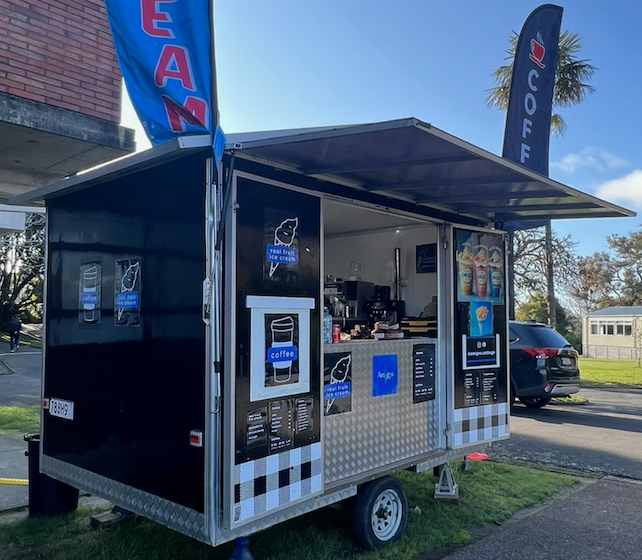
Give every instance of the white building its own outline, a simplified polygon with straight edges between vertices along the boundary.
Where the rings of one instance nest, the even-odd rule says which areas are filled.
[[[586,315],[583,319],[582,340],[583,356],[593,358],[636,359],[642,356],[642,306],[631,306],[627,307],[610,307]]]

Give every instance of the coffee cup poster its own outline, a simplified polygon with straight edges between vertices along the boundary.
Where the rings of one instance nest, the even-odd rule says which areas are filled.
[[[457,249],[456,258],[457,298],[460,302],[484,301],[499,303],[503,303],[505,294],[504,275],[505,258],[502,237],[486,234],[472,233],[468,231],[457,231],[456,236]]]

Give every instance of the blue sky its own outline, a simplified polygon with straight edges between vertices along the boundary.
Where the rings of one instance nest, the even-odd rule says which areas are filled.
[[[413,116],[494,153],[501,153],[505,114],[484,106],[486,90],[494,85],[491,72],[503,62],[511,30],[519,31],[527,16],[539,4],[523,1],[415,0],[216,0],[216,56],[221,124],[226,133],[381,121]],[[642,154],[637,136],[642,120],[639,26],[642,19],[642,3],[630,1],[572,0],[565,2],[562,27],[582,37],[581,58],[589,59],[598,69],[590,83],[597,91],[576,107],[558,110],[569,126],[566,135],[551,139],[550,176],[563,183],[642,213]],[[581,255],[606,250],[606,235],[634,232],[642,222],[641,218],[558,221],[552,224],[559,235],[571,234]],[[124,106],[123,125],[136,126],[132,110]],[[141,130],[136,134],[141,148],[148,146]]]

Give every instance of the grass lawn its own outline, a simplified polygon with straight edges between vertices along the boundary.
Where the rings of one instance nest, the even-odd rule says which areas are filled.
[[[473,464],[469,473],[456,472],[455,476],[460,487],[460,506],[433,500],[435,479],[432,473],[415,474],[404,472],[396,475],[406,490],[410,512],[407,531],[400,541],[379,551],[365,552],[356,546],[351,535],[351,513],[347,505],[326,508],[278,525],[251,537],[251,549],[254,556],[263,560],[332,560],[350,558],[357,560],[409,560],[421,553],[447,546],[464,544],[471,539],[471,529],[491,523],[500,523],[509,519],[516,511],[540,502],[548,496],[577,481],[573,477],[489,461]],[[213,549],[147,520],[132,519],[107,529],[92,531],[88,525],[89,511],[80,511],[60,518],[31,519],[9,524],[0,524],[0,558],[8,560],[44,558],[51,560],[84,560],[89,557],[104,560],[155,560],[159,558],[180,558],[184,560],[228,560],[232,547],[230,543]]]
[[[0,407],[0,434],[21,439],[24,434],[31,433],[39,433],[40,429],[40,406],[36,405],[27,407]]]
[[[20,346],[23,347],[38,348],[42,348],[42,341],[35,339],[24,334],[21,334],[20,339]],[[7,333],[0,333],[0,340],[5,343],[10,344],[10,335]]]
[[[637,360],[627,360],[605,359],[586,358],[580,357],[579,364],[581,381],[583,386],[629,386],[633,385],[642,386],[642,368],[637,368],[638,364]]]

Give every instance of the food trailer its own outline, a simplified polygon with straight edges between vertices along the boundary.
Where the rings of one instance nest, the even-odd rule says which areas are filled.
[[[405,526],[407,504],[401,488],[389,475],[404,468],[422,473],[509,436],[509,376],[507,322],[507,247],[504,229],[525,221],[555,218],[621,216],[633,213],[546,178],[465,142],[414,118],[366,125],[232,136],[216,174],[210,136],[182,138],[16,198],[14,202],[45,201],[47,212],[47,248],[41,472],[214,546],[356,495],[355,528],[362,543],[376,548],[399,537]],[[447,467],[439,483],[449,492]]]

